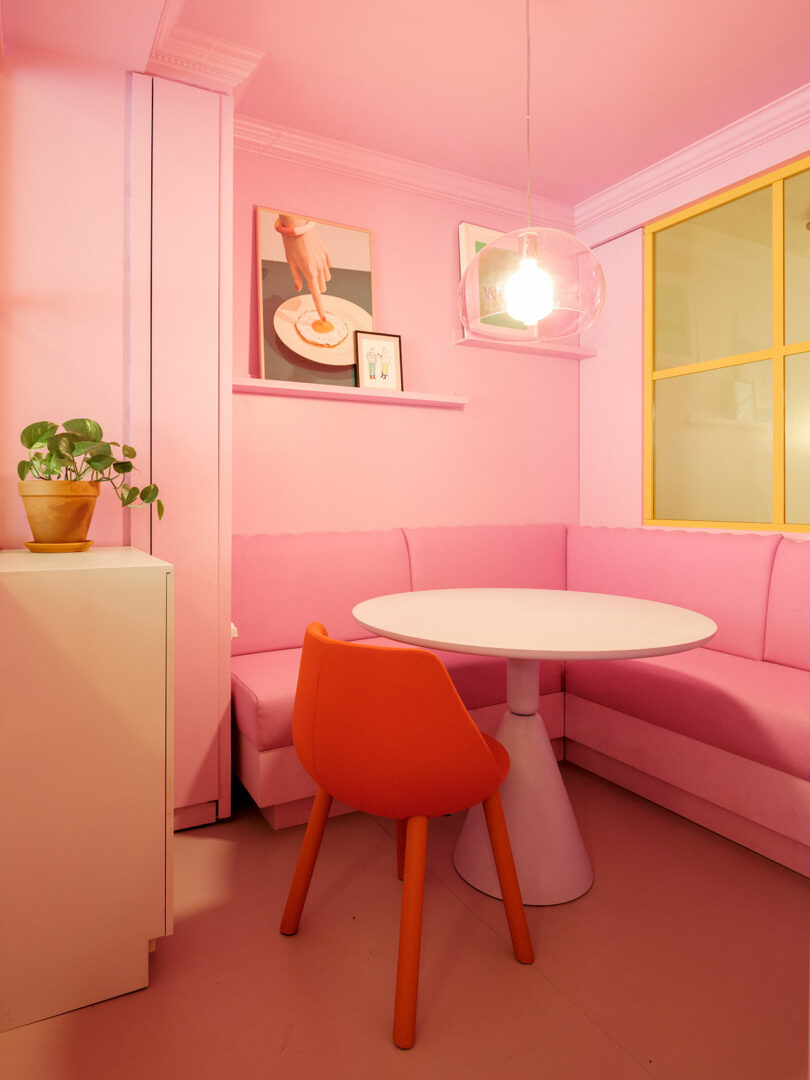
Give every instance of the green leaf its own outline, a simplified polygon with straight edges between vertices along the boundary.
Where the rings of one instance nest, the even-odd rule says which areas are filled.
[[[122,448],[122,453],[125,458],[133,458],[137,455],[135,449],[125,443]]]
[[[164,514],[164,505],[161,499],[157,499],[156,505],[158,520],[161,520]]]
[[[133,468],[132,461],[115,461],[112,468],[119,474],[125,474],[130,472]]]
[[[49,438],[56,433],[58,429],[58,425],[48,421],[40,421],[32,424],[23,429],[20,438],[21,443],[28,449],[44,446]]]
[[[136,486],[128,488],[121,501],[123,506],[129,506],[138,498],[139,490]]]
[[[76,441],[76,437],[71,433],[59,433],[49,438],[46,444],[51,453],[62,459],[72,459]]]
[[[92,450],[98,449],[102,444],[98,442],[82,440],[76,442],[74,446],[74,456],[82,455]]]
[[[18,463],[17,470],[20,479],[24,481],[33,468],[33,462],[29,460],[23,460]]]
[[[158,489],[157,485],[151,484],[144,487],[141,491],[140,496],[143,503],[148,504],[154,502],[158,495]]]
[[[91,468],[97,472],[103,472],[113,465],[115,460],[110,454],[97,454],[88,458],[87,461]]]
[[[103,432],[101,426],[96,422],[92,420],[84,418],[79,418],[66,421],[62,425],[65,430],[74,432],[80,436],[86,441],[97,443],[101,441],[103,437]]]
[[[44,457],[43,464],[44,468],[51,474],[59,474],[64,466],[70,463],[72,459],[66,459],[57,453],[51,451]]]

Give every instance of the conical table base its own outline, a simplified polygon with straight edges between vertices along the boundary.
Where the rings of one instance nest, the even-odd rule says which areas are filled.
[[[510,754],[511,769],[501,788],[503,806],[524,903],[530,905],[555,905],[573,900],[587,892],[593,882],[593,870],[579,830],[545,726],[538,713],[525,714],[506,711],[497,737]],[[478,805],[470,809],[455,849],[453,863],[460,876],[477,889],[499,899],[501,894],[490,846],[482,807]],[[540,677],[537,661],[509,660],[510,704],[533,699],[533,684]]]

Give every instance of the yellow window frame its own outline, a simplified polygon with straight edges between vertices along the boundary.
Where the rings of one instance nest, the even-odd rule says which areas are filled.
[[[785,272],[784,181],[810,169],[809,155],[649,223],[644,228],[644,524],[688,528],[706,528],[810,532],[810,524],[787,524],[785,518],[785,356],[810,352],[810,341],[785,345]],[[654,384],[661,379],[765,360],[773,360],[773,520],[769,522],[702,521],[663,519],[655,516],[654,407]],[[700,214],[767,187],[772,188],[772,229],[773,339],[771,348],[748,353],[716,358],[677,367],[655,370],[655,239],[658,233]]]

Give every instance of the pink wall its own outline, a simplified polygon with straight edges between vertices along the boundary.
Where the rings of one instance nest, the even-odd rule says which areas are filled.
[[[810,143],[810,123],[805,112],[797,117],[793,100],[788,98],[746,118],[636,176],[592,201],[597,206],[611,197],[616,209],[577,233],[596,250],[607,275],[606,307],[599,321],[583,335],[583,344],[599,349],[598,358],[583,362],[580,369],[580,461],[581,523],[638,526],[642,522],[643,374],[643,224],[760,173],[776,168],[783,162],[807,154]],[[578,221],[585,208],[577,207]]]
[[[400,525],[569,521],[577,520],[578,367],[577,362],[457,347],[451,341],[460,334],[456,312],[458,277],[458,224],[462,220],[505,230],[516,226],[513,217],[496,220],[462,205],[237,150],[235,157],[234,376],[258,375],[254,222],[256,205],[280,207],[372,230],[375,328],[401,334],[405,389],[468,397],[464,411],[234,394],[234,532],[241,533],[389,527]]]
[[[605,272],[607,285],[604,309],[594,326],[582,335],[583,344],[597,351],[597,356],[580,362],[580,525],[640,526],[643,518],[643,470],[641,424],[643,405],[643,231],[635,231],[593,248]]]
[[[16,463],[24,454],[18,434],[27,423],[44,418],[60,422],[75,416],[89,416],[101,422],[107,436],[120,442],[124,433],[125,89],[123,73],[87,68],[50,57],[28,57],[5,60],[0,69],[0,234],[3,248],[0,270],[0,547],[20,547],[30,535],[16,488]],[[97,544],[122,544],[124,517],[112,490],[102,490],[91,531]]]

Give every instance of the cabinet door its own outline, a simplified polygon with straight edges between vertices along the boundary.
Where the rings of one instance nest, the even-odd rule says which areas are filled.
[[[152,474],[166,505],[166,516],[152,527],[152,553],[175,566],[175,805],[179,808],[209,806],[196,821],[212,820],[216,812],[215,800],[222,798],[220,756],[228,751],[221,744],[223,709],[220,531],[220,287],[220,96],[175,82],[153,79],[151,310],[151,402]]]
[[[170,728],[167,722],[168,619],[171,605],[171,575],[161,570],[106,569],[56,570],[5,573],[0,566],[0,785],[4,806],[0,846],[0,1031],[147,986],[149,940],[164,935],[172,914],[167,910],[166,757]],[[42,556],[38,559],[69,559],[74,556]]]

